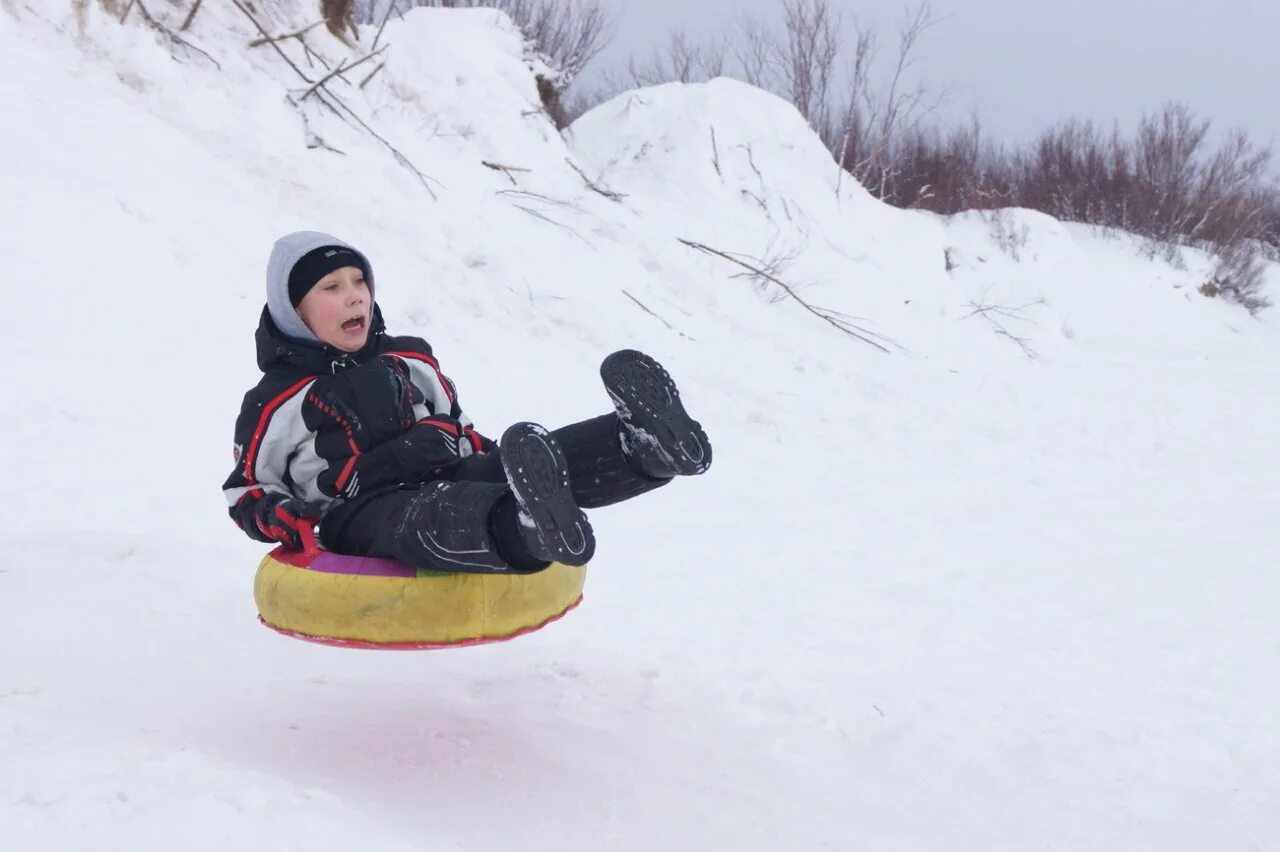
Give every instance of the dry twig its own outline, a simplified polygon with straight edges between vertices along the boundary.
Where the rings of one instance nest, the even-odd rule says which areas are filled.
[[[249,47],[257,47],[265,44],[292,38],[299,38],[309,31],[324,22],[322,21],[316,21],[295,32],[273,37],[268,35],[260,27],[258,31],[263,32],[263,37],[249,42]],[[239,2],[235,5],[239,6]]]
[[[386,63],[384,62],[379,64],[365,77],[361,81],[358,85],[359,88],[363,89],[368,82],[380,71],[385,67]]]
[[[383,145],[401,165],[413,173],[435,201],[438,197],[430,184],[443,185],[419,170],[406,156],[387,140],[375,131],[337,96],[332,93],[326,86],[319,84],[315,88],[319,102],[349,125],[353,122]],[[262,44],[269,43],[293,70],[309,85],[313,82],[283,50],[278,43],[278,39],[270,35],[263,27],[249,9],[244,6],[242,0],[230,1],[248,17],[263,37]],[[290,98],[291,103],[300,107],[300,102]]]
[[[189,28],[193,21],[202,4],[203,0],[196,0],[183,23],[179,29],[180,32],[184,32]]]
[[[524,190],[503,189],[496,192],[495,194],[502,196],[533,200],[568,209],[578,213],[583,213],[582,208],[572,202],[554,198],[540,193]]]
[[[531,171],[530,169],[510,166],[505,165],[488,161],[482,160],[482,165],[493,170],[504,173],[512,183],[514,185],[519,185],[512,173],[513,172],[522,172],[527,173]]]
[[[570,226],[555,220],[538,211],[520,204],[513,204],[514,207],[536,218],[546,222],[564,230],[581,241],[589,247],[596,248],[575,229]]]
[[[602,187],[594,182],[584,173],[582,169],[569,158],[565,158],[565,162],[582,178],[586,186],[591,190],[615,202],[621,202],[626,197],[624,194]]]
[[[966,303],[966,307],[973,308],[970,313],[961,318],[962,320],[980,315],[992,325],[997,335],[1006,337],[1016,344],[1027,358],[1033,360],[1039,355],[1026,338],[1018,336],[1009,331],[994,315],[1008,319],[1035,324],[1035,322],[1020,313],[1027,308],[1044,305],[1044,299],[1042,298],[1017,307],[981,304],[973,302]]]
[[[344,72],[349,71],[379,54],[386,49],[385,44],[383,47],[364,56],[348,65],[340,63],[337,68],[333,70],[316,82],[298,98],[299,102],[304,100],[316,91],[332,78]]]
[[[798,303],[808,312],[828,323],[843,333],[886,353],[891,351],[881,341],[900,349],[902,348],[889,338],[856,325],[847,316],[825,309],[810,304],[798,295],[794,288],[784,282],[771,272],[757,263],[749,263],[731,253],[719,250],[694,241],[677,238],[682,244],[708,254],[719,257],[747,270],[753,279],[766,281],[780,287],[786,295]]]
[[[403,20],[403,14],[399,12],[398,4],[397,0],[391,0],[372,44],[372,49],[376,49],[384,29],[392,11],[395,10]]]
[[[146,8],[141,0],[130,0],[129,4],[125,9],[120,18],[121,24],[135,5],[137,7],[145,22],[149,27],[164,35],[173,43],[199,54],[209,61],[216,69],[221,70],[221,65],[208,53],[192,44],[160,23]]]
[[[647,313],[662,323],[669,329],[686,339],[693,341],[695,339],[678,330],[663,318],[650,309],[643,303],[624,289],[622,293]]]

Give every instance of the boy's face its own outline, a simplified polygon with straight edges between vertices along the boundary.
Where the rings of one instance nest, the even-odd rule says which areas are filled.
[[[368,338],[372,305],[369,289],[363,273],[358,267],[346,266],[329,273],[313,286],[297,307],[298,315],[320,341],[342,351],[355,353],[364,346]]]

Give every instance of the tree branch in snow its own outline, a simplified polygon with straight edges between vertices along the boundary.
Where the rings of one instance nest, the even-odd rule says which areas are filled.
[[[306,146],[311,149],[318,148],[341,155],[346,156],[345,152],[326,144],[325,140],[312,130],[307,116],[305,110],[299,109],[298,112],[302,119]]]
[[[379,63],[366,77],[364,77],[358,85],[358,88],[363,89],[368,82],[380,71],[385,67],[386,63]]]
[[[341,108],[365,130],[387,148],[401,165],[413,172],[433,199],[438,201],[438,197],[432,188],[431,183],[443,186],[439,181],[422,172],[402,153],[394,146],[374,130],[339,99],[334,96],[334,99]]]
[[[504,173],[512,183],[514,185],[519,185],[512,172],[520,172],[527,173],[531,171],[530,169],[518,167],[509,166],[493,162],[482,160],[481,164],[490,169]]]
[[[622,293],[644,311],[659,321],[665,326],[682,337],[689,340],[694,341],[695,339],[678,330],[663,318],[650,309],[634,296],[624,289]]]
[[[249,47],[257,47],[262,45],[292,38],[299,38],[309,31],[324,22],[322,21],[316,21],[294,32],[274,37],[267,34],[259,27],[259,31],[263,33],[263,37],[250,42]]]
[[[327,70],[331,67],[328,61],[311,49],[305,38],[306,33],[323,23],[323,21],[316,21],[297,31],[278,36],[265,35],[261,38],[255,39],[248,44],[251,49],[269,43],[278,48],[277,43],[291,39],[296,39],[303,48],[305,56],[310,67],[314,67],[317,62]],[[259,32],[264,32],[260,27]]]
[[[1017,345],[1028,359],[1034,360],[1039,356],[1027,339],[1011,333],[997,317],[1035,324],[1034,321],[1022,315],[1022,311],[1032,307],[1045,305],[1043,298],[1016,307],[982,304],[970,302],[965,305],[973,310],[961,319],[966,319],[976,316],[981,316],[993,326],[996,334],[1006,337]]]
[[[726,260],[748,271],[754,280],[763,281],[776,285],[790,298],[798,303],[807,311],[845,334],[886,353],[891,351],[878,340],[901,349],[901,347],[887,337],[855,325],[850,318],[842,314],[812,305],[799,296],[794,287],[785,283],[768,269],[768,265],[754,258],[748,258],[753,262],[747,262],[739,255],[719,250],[697,242],[677,237],[678,241],[691,248]]]
[[[189,13],[179,29],[180,32],[184,32],[189,28],[193,21],[202,4],[203,0],[195,0],[195,1]]]
[[[589,247],[596,248],[576,230],[570,226],[555,220],[538,211],[520,204],[513,204],[515,208],[521,210],[534,217],[564,230],[581,241]]]
[[[786,293],[771,283],[773,279],[782,280],[787,270],[800,254],[799,247],[788,249],[775,249],[771,240],[762,258],[750,258],[752,264],[757,270],[732,273],[729,277],[735,279],[746,278],[756,289],[771,305],[787,298]],[[764,202],[757,197],[757,202],[764,206]]]
[[[262,39],[250,42],[250,47],[258,46],[269,43],[292,69],[307,83],[312,82],[283,50],[278,43],[280,39],[297,36],[320,23],[310,25],[297,33],[288,36],[272,37],[261,25],[251,11],[242,4],[241,0],[230,0],[253,24],[262,35]]]
[[[571,202],[558,199],[540,193],[524,190],[500,190],[495,193],[501,196],[513,197],[534,200],[550,204],[556,206],[567,208],[579,213],[583,212],[579,206]]]
[[[264,39],[260,44],[270,44],[303,81],[312,86],[308,93],[315,92],[319,102],[345,122],[357,125],[384,146],[401,165],[412,172],[435,201],[438,197],[430,184],[441,184],[418,169],[409,158],[371,127],[325,85],[325,79],[315,84],[282,49],[277,38],[271,36],[241,0],[230,0],[251,21]],[[296,107],[301,108],[301,99],[295,100],[290,95],[289,100]]]
[[[760,196],[744,188],[741,193],[753,199],[768,216],[769,213],[768,206],[764,199]]]
[[[311,86],[298,100],[300,101],[304,100],[331,79],[336,76],[344,72],[349,71],[372,58],[380,54],[388,46],[384,46],[372,52],[349,64],[339,63],[338,67],[331,71]]]
[[[607,198],[612,201],[620,203],[626,196],[624,194],[604,188],[597,184],[588,177],[579,166],[566,156],[565,161],[582,179],[587,187],[591,190]]]
[[[373,41],[372,48],[376,49],[384,29],[393,10],[397,12],[403,20],[403,15],[399,11],[397,0],[391,0],[388,6],[385,14]]]
[[[144,21],[150,28],[164,35],[174,44],[201,55],[221,71],[221,65],[208,53],[192,44],[159,22],[146,8],[141,0],[131,0],[119,18],[122,24],[132,9],[136,5]]]
[[[710,134],[713,153],[712,163],[718,176],[723,177],[719,160],[718,147],[716,139],[715,130],[713,124],[710,128]]]
[[[747,153],[749,164],[752,170],[756,175],[758,179],[763,180],[762,174],[759,170],[754,162],[752,146],[749,144],[739,144],[738,147],[745,149]]]

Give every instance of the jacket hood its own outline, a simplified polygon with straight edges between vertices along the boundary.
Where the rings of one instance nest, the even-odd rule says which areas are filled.
[[[272,316],[269,307],[264,307],[255,336],[257,362],[260,369],[265,373],[271,370],[283,370],[303,375],[319,375],[336,373],[345,368],[363,363],[379,353],[387,340],[385,323],[376,302],[372,309],[369,338],[365,346],[356,353],[347,353],[313,339],[307,340],[285,335]]]
[[[332,235],[315,231],[300,231],[285,235],[275,242],[268,261],[266,276],[267,302],[268,311],[277,329],[285,336],[319,345],[319,341],[301,319],[290,301],[288,290],[288,279],[294,265],[307,253],[322,246],[333,245],[344,247],[356,253],[363,260],[371,299],[374,298],[374,276],[372,267],[367,257],[355,247]],[[371,326],[371,338],[374,330]]]

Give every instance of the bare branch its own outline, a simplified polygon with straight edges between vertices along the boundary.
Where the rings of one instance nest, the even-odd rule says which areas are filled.
[[[624,194],[602,187],[593,181],[584,173],[580,167],[569,158],[565,158],[565,162],[581,177],[587,187],[591,190],[615,202],[620,202],[626,197]]]
[[[493,170],[501,172],[506,175],[513,185],[519,185],[512,172],[530,172],[529,169],[510,166],[481,160],[482,165]]]
[[[678,238],[679,242],[693,249],[724,259],[777,286],[790,298],[798,303],[807,311],[845,334],[888,354],[890,350],[872,337],[887,339],[846,322],[830,312],[812,305],[799,296],[795,289],[759,265],[746,262],[730,253],[719,250],[694,241]]]
[[[387,22],[393,10],[399,12],[397,0],[390,0],[386,12],[380,25],[376,33],[372,46],[375,50],[385,28]]]
[[[130,4],[125,10],[120,19],[122,23],[129,12],[133,7],[137,7],[145,22],[149,27],[165,36],[174,44],[203,56],[217,69],[221,71],[221,65],[208,53],[192,44],[160,23],[146,8],[141,0],[130,0]]]
[[[690,340],[694,339],[680,331],[660,316],[650,309],[628,291],[623,289],[623,294],[647,313],[659,321],[670,330],[684,338]]]
[[[204,0],[195,0],[195,1],[190,11],[179,29],[180,32],[185,32],[191,25]]]
[[[431,184],[439,182],[423,173],[398,149],[371,127],[343,101],[322,84],[318,84],[315,88],[317,99],[322,105],[348,124],[352,123],[362,129],[384,146],[401,165],[412,172],[434,200],[438,198]],[[293,70],[308,84],[313,83],[283,50],[275,39],[265,30],[251,11],[243,5],[242,0],[230,0],[250,20],[265,39],[264,43],[269,43]],[[302,102],[289,99],[294,106],[300,107]]]
[[[595,247],[587,240],[575,229],[563,223],[549,217],[539,211],[533,209],[519,204],[513,204],[514,207],[538,219],[553,225],[565,231],[575,237],[594,250]]]
[[[279,36],[273,37],[269,35],[259,27],[259,31],[263,33],[263,37],[249,42],[249,47],[257,47],[269,43],[300,37],[315,27],[323,23],[323,21],[316,21],[295,32]],[[239,7],[239,2],[235,4]]]
[[[384,62],[378,64],[371,72],[362,79],[358,85],[359,88],[363,89],[368,82],[385,67],[386,63]]]
[[[1036,323],[1020,313],[1026,309],[1046,304],[1042,298],[1018,307],[1010,307],[969,302],[966,306],[973,309],[970,313],[960,319],[962,320],[980,315],[992,325],[997,335],[1003,336],[1014,342],[1028,359],[1034,360],[1039,356],[1026,338],[1015,335],[1006,328],[1004,324],[992,316],[994,315],[1018,321]]]
[[[376,50],[347,65],[341,63],[333,70],[316,82],[300,96],[299,101],[304,100],[321,87],[332,78],[352,69],[360,65],[379,54],[387,48],[386,44],[383,47]]]

